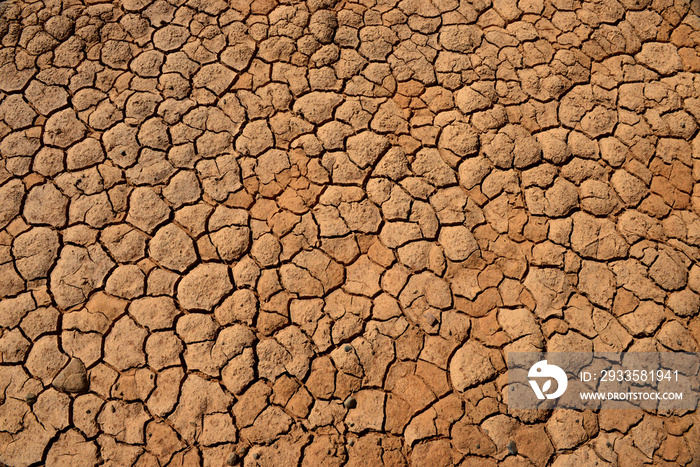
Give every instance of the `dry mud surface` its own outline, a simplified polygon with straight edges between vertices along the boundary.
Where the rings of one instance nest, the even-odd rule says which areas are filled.
[[[115,466],[380,466],[587,466],[696,465],[700,460],[700,421],[695,413],[535,411],[508,412],[504,397],[506,353],[513,350],[588,351],[696,351],[700,337],[700,193],[695,183],[700,177],[700,6],[681,0],[474,0],[307,0],[185,0],[45,1],[3,3],[0,38],[0,466]]]

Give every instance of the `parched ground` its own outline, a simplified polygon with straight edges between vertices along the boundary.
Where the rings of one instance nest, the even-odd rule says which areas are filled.
[[[695,413],[656,414],[639,411],[507,411],[505,357],[509,351],[697,351],[700,340],[700,192],[695,184],[700,178],[700,5],[682,0],[431,0],[198,0],[44,1],[12,0],[0,8],[0,466],[343,466],[591,466],[700,465],[700,421]]]

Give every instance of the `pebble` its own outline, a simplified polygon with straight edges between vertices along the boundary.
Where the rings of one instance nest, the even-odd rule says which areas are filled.
[[[37,395],[31,392],[26,394],[25,399],[25,400],[29,406],[33,405],[37,400]]]
[[[68,364],[54,379],[52,385],[58,390],[69,393],[82,393],[87,391],[89,387],[89,384],[85,367],[81,359],[73,358]]]

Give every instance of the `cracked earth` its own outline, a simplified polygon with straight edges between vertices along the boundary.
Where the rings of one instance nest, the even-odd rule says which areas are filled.
[[[357,0],[145,0],[97,1],[16,0],[0,5],[0,466],[341,466],[589,466],[698,465],[700,422],[695,412],[589,411],[507,411],[505,360],[509,351],[697,351],[700,338],[700,192],[695,183],[700,177],[700,5],[682,0]]]

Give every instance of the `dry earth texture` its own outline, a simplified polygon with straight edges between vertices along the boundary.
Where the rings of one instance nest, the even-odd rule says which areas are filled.
[[[700,338],[700,188],[700,137],[700,6],[683,0],[357,0],[233,0],[19,1],[2,4],[0,79],[0,464],[10,466],[341,466],[587,466],[696,465],[700,460],[700,421],[696,413],[535,411],[507,412],[504,355],[513,350],[586,351],[697,351]]]

